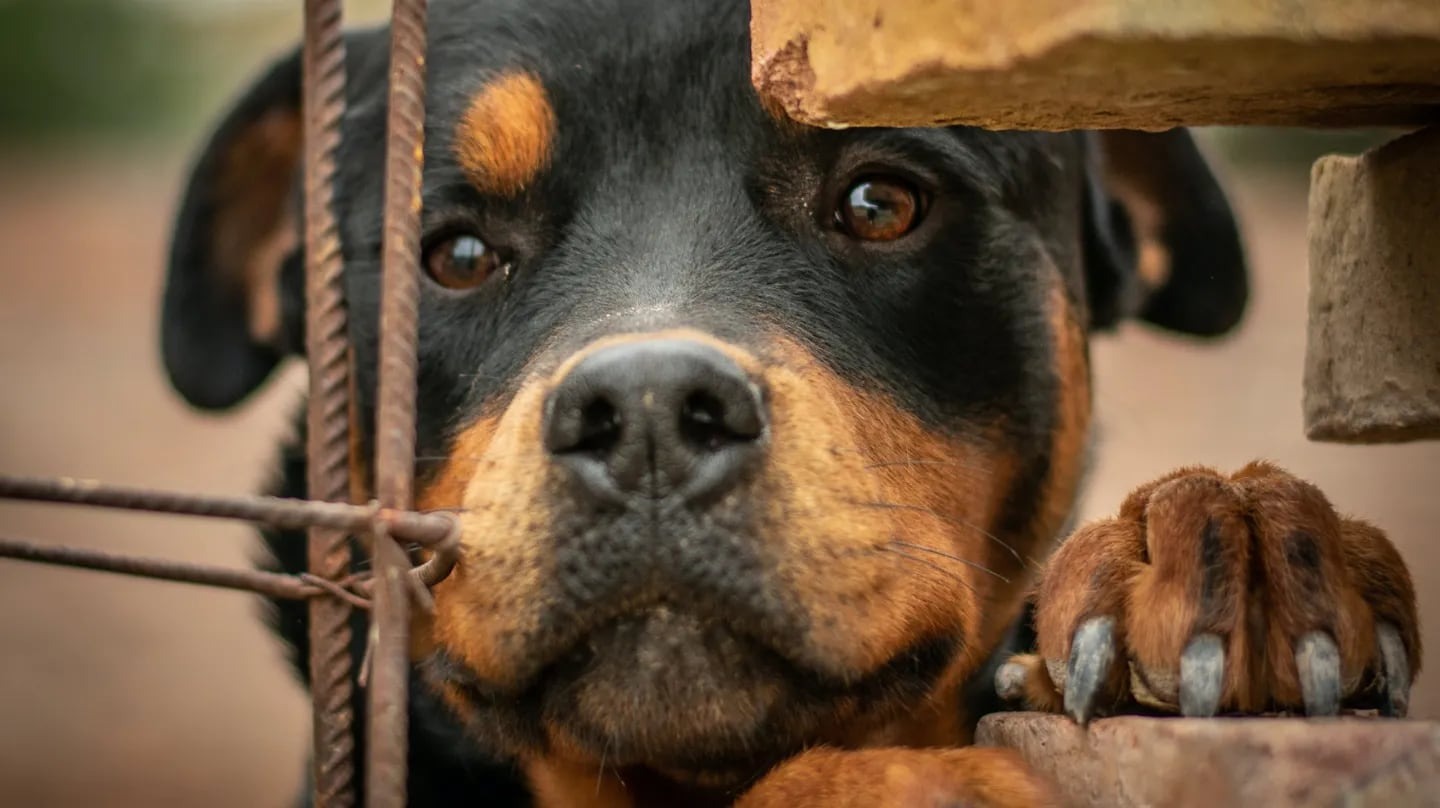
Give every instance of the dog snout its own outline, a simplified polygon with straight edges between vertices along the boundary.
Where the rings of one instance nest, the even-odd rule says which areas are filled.
[[[758,460],[768,424],[761,386],[716,348],[689,339],[654,339],[605,347],[579,361],[556,385],[546,401],[543,440],[552,460],[570,468],[593,495],[677,496],[690,500],[721,493],[740,479],[745,469]]]

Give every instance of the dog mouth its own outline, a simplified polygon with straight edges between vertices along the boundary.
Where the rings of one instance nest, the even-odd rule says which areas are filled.
[[[666,605],[657,605],[608,622],[594,630],[542,674],[542,711],[582,739],[593,734],[623,754],[629,746],[646,758],[660,750],[692,749],[708,758],[745,740],[756,725],[764,725],[783,701],[799,672],[779,655],[725,623]]]
[[[537,742],[585,751],[616,766],[645,765],[676,772],[746,771],[761,763],[782,759],[843,714],[861,709],[894,709],[923,695],[958,648],[952,639],[926,640],[901,652],[881,668],[861,676],[837,678],[814,670],[732,623],[666,602],[655,602],[596,623],[516,690],[490,688],[453,660],[430,671],[465,692],[474,710],[472,722],[529,727]]]
[[[640,764],[689,770],[700,764],[711,772],[721,761],[734,760],[739,768],[751,766],[760,740],[770,741],[766,728],[789,721],[799,695],[812,699],[816,689],[805,685],[816,677],[730,624],[662,601],[593,623],[567,647],[517,687],[498,688],[484,681],[443,650],[431,656],[420,668],[427,681],[463,692],[468,703],[466,722],[486,736],[486,727],[509,726],[545,746],[558,742],[570,749],[587,750],[612,765]]]

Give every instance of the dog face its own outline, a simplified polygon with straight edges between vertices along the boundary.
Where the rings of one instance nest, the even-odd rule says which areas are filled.
[[[1185,133],[1131,135],[1110,176],[1102,170],[1104,144],[1092,135],[968,130],[810,130],[774,116],[750,88],[745,2],[526,3],[435,3],[431,13],[419,352],[418,507],[459,511],[465,553],[418,633],[416,664],[476,736],[499,753],[642,765],[699,777],[748,770],[811,743],[952,742],[963,730],[952,695],[1016,615],[1025,578],[1068,516],[1082,475],[1091,414],[1086,334],[1129,313],[1200,334],[1228,329],[1244,304],[1243,270],[1229,210]],[[176,235],[165,314],[166,361],[178,389],[199,406],[233,405],[300,344],[302,258],[297,247],[298,64],[292,56],[261,79],[219,128],[195,169]],[[386,45],[383,31],[349,37],[350,110],[345,121],[337,195],[363,421],[373,414],[380,256]]]

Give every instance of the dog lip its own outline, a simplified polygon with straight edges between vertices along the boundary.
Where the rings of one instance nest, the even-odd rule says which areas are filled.
[[[672,613],[683,614],[706,626],[721,626],[736,637],[760,648],[772,649],[774,645],[747,631],[736,621],[686,607],[670,597],[656,593],[643,593],[592,615],[589,619],[579,620],[571,624],[572,628],[538,647],[529,649],[527,655],[533,661],[520,670],[514,680],[517,690],[523,691],[546,679],[549,672],[571,660],[593,649],[593,644],[601,635],[626,622],[646,619],[658,613]]]
[[[618,729],[630,733],[631,741],[645,736],[647,723],[620,729],[608,723],[597,724],[569,698],[593,685],[585,678],[593,673],[612,696],[630,686],[612,677],[619,671],[624,678],[631,662],[625,654],[639,649],[684,655],[677,658],[682,669],[689,659],[709,668],[716,647],[707,642],[697,649],[703,656],[691,656],[689,646],[664,648],[664,637],[642,637],[647,627],[627,614],[595,628],[595,635],[610,629],[618,656],[609,658],[609,666],[595,667],[588,636],[533,674],[520,689],[497,688],[440,648],[422,666],[422,677],[433,687],[444,685],[459,691],[462,722],[488,728],[498,722],[531,739],[528,743],[543,743],[549,727],[561,727],[577,742],[597,752],[604,748],[614,755],[638,755],[635,763],[686,771],[699,758],[713,763],[734,753],[749,756],[781,753],[777,759],[793,754],[792,743],[804,743],[802,726],[821,726],[836,705],[860,703],[882,712],[912,709],[923,700],[965,644],[959,637],[938,636],[919,640],[894,654],[885,664],[860,676],[841,678],[825,676],[794,664],[771,647],[715,623],[680,625],[694,637],[720,631],[719,649],[728,645],[741,656],[713,657],[723,666],[725,679],[742,688],[762,680],[779,691],[771,695],[765,718],[744,732],[749,740],[732,749],[709,747],[696,759],[694,748],[683,743],[674,749],[622,743],[609,733]],[[691,681],[682,671],[649,670],[650,683],[679,675],[681,683]],[[637,646],[635,633],[620,635],[637,629],[642,635]],[[653,757],[673,753],[668,759]]]
[[[855,679],[824,671],[795,653],[795,644],[780,642],[779,632],[759,630],[734,619],[733,614],[721,616],[707,610],[697,610],[671,596],[657,593],[643,593],[570,623],[566,631],[524,649],[525,663],[516,667],[503,682],[485,678],[441,649],[434,653],[439,660],[430,666],[430,674],[485,699],[522,697],[544,687],[556,671],[592,653],[594,643],[601,635],[627,622],[648,619],[657,614],[673,613],[686,616],[703,626],[722,629],[755,651],[781,662],[796,676],[834,686],[844,686]]]

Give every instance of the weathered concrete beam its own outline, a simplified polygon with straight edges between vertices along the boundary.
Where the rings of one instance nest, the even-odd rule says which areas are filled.
[[[1440,127],[1433,127],[1390,142],[1359,157],[1325,157],[1313,166],[1309,207],[1310,298],[1303,406],[1307,436],[1316,440],[1371,443],[1440,438]]]
[[[1440,723],[1358,718],[1320,720],[1256,718],[1198,719],[1121,717],[1095,721],[1084,729],[1062,716],[1030,713],[988,715],[980,724],[977,740],[981,745],[1011,747],[1058,785],[1069,806],[1208,808],[1215,806],[1337,806],[1403,808],[1440,805]]]
[[[752,0],[752,73],[757,88],[799,121],[823,126],[968,124],[996,128],[1167,128],[1179,125],[1246,124],[1344,125],[1417,124],[1440,121],[1440,3],[1435,0],[911,0]]]

